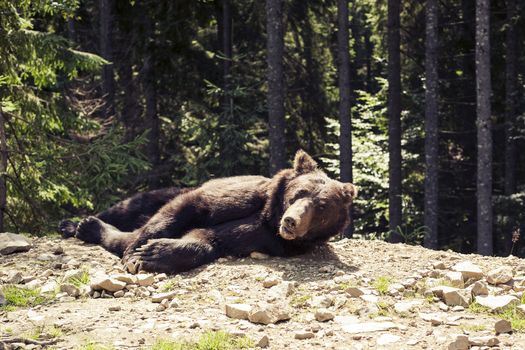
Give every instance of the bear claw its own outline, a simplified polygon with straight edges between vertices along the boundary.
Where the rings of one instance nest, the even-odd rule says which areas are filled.
[[[59,223],[58,227],[58,231],[64,239],[66,238],[70,238],[75,236],[78,224],[70,220],[64,220]]]

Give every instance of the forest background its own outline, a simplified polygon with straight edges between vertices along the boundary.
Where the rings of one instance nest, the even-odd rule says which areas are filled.
[[[354,223],[345,235],[364,238],[378,238],[464,252],[525,256],[525,244],[518,232],[525,232],[525,145],[524,51],[525,27],[524,0],[361,1],[335,0],[177,0],[173,1],[79,0],[0,0],[0,229],[42,235],[53,231],[59,219],[96,212],[135,192],[170,186],[194,186],[214,177],[248,174],[270,175],[287,164],[299,147],[307,151],[334,177],[357,184],[360,190],[353,213]]]

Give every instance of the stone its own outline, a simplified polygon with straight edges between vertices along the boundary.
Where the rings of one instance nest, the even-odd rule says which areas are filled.
[[[402,302],[398,302],[394,304],[394,311],[397,313],[408,313],[412,311],[418,306],[422,305],[423,304],[423,300],[416,299],[414,300]]]
[[[281,281],[281,279],[277,277],[267,277],[263,282],[263,287],[265,288],[269,288],[278,285]]]
[[[248,316],[248,320],[253,323],[267,324],[271,324],[290,319],[290,310],[287,304],[275,304],[259,303],[253,307],[249,312]]]
[[[111,275],[111,278],[124,282],[127,284],[137,284],[137,278],[135,275],[129,274],[127,274],[123,273],[125,274],[119,274]]]
[[[64,278],[63,276],[64,281],[68,281],[72,279],[80,279],[83,275],[83,271],[76,269],[71,269],[73,270],[69,270],[64,273]]]
[[[361,296],[365,294],[370,294],[370,291],[363,288],[355,287],[349,287],[344,291],[352,297],[356,298]]]
[[[334,313],[329,310],[325,308],[321,308],[316,311],[314,316],[317,321],[324,322],[331,320],[333,320],[335,316]]]
[[[255,346],[258,347],[263,348],[267,348],[269,345],[269,339],[267,335],[263,335],[256,343]]]
[[[268,293],[268,297],[273,300],[278,299],[284,299],[288,296],[289,296],[294,293],[295,288],[293,282],[290,282],[286,281],[269,288]]]
[[[385,331],[391,329],[398,329],[400,326],[390,321],[385,322],[368,322],[348,324],[342,324],[342,331],[352,334],[367,333],[381,331]]]
[[[154,275],[150,274],[138,274],[136,275],[135,275],[137,279],[137,284],[140,286],[150,286],[154,284],[155,282],[155,280]]]
[[[72,297],[78,297],[80,294],[80,289],[74,285],[73,284],[65,283],[60,286],[60,291],[63,292],[68,293],[66,294]]]
[[[468,337],[465,335],[457,335],[455,340],[451,343],[449,344],[448,349],[451,350],[468,350],[470,347],[470,343]]]
[[[464,288],[464,281],[462,273],[457,271],[449,271],[444,275],[444,279],[448,281],[451,285],[452,286],[458,288]]]
[[[295,331],[294,338],[297,339],[301,340],[313,338],[314,337],[314,333],[309,331],[297,331],[296,333]]]
[[[124,289],[126,285],[126,283],[118,280],[107,277],[100,280],[95,281],[91,284],[91,288],[95,290],[103,290],[111,292],[115,292]]]
[[[121,306],[117,306],[119,305],[115,306],[112,306],[108,307],[108,310],[112,312],[120,311],[121,310]]]
[[[498,338],[494,336],[489,335],[487,336],[469,337],[469,341],[471,346],[492,347],[497,346],[500,342]]]
[[[131,273],[132,274],[133,274],[137,273],[136,266],[134,262],[130,261],[129,261],[125,263],[125,269]]]
[[[399,341],[402,338],[399,336],[394,334],[388,333],[384,333],[380,335],[377,340],[377,345],[382,346],[395,343]]]
[[[510,295],[503,295],[495,296],[490,295],[486,296],[476,296],[475,301],[479,304],[490,309],[491,311],[495,311],[505,307],[509,305],[518,304],[519,302],[518,298],[514,296]]]
[[[250,305],[246,304],[226,304],[225,307],[226,316],[237,319],[248,319],[248,316],[252,308]]]
[[[462,274],[464,281],[471,279],[478,280],[482,278],[483,277],[483,273],[480,267],[470,261],[466,261],[455,264],[452,268],[452,270],[455,271],[462,273]]]
[[[172,308],[178,308],[180,307],[180,303],[179,300],[178,300],[174,298],[175,299],[172,299],[169,303],[169,307]]]
[[[425,321],[430,322],[432,326],[437,326],[443,324],[445,320],[446,316],[446,314],[440,313],[419,313],[419,317]]]
[[[443,298],[445,303],[449,306],[454,306],[458,305],[461,306],[466,307],[470,304],[472,299],[471,292],[468,290],[456,289],[458,290],[448,290],[443,292]]]
[[[54,246],[51,250],[51,252],[55,255],[60,255],[64,254],[64,250],[62,246],[61,245],[58,245]]]
[[[27,238],[22,235],[4,232],[5,233],[0,233],[0,255],[6,255],[14,253],[23,252],[29,251],[32,246],[30,242]]]
[[[317,308],[327,308],[333,305],[334,301],[333,297],[329,295],[323,295],[319,296],[314,296],[310,302],[311,306]]]
[[[5,298],[5,296],[1,290],[0,291],[0,306],[3,306],[7,304],[7,302]]]
[[[113,296],[116,298],[120,298],[125,296],[125,292],[124,290],[121,290],[114,292]]]
[[[374,304],[378,302],[379,301],[379,297],[375,295],[369,294],[364,294],[365,295],[361,295],[359,298],[369,303],[373,303]]]
[[[494,327],[496,334],[507,333],[511,333],[512,331],[512,327],[511,322],[501,319],[502,320],[498,320],[494,325]]]
[[[475,283],[471,285],[471,291],[474,296],[483,295],[488,295],[489,291],[488,292],[488,287],[487,282],[479,280],[481,281],[476,281]]]
[[[263,253],[257,252],[251,252],[250,254],[250,258],[257,260],[265,260],[269,258],[269,255]]]
[[[492,270],[487,273],[486,278],[488,283],[495,285],[506,283],[513,279],[513,271],[511,267],[507,266],[502,266],[500,267]]]
[[[169,291],[171,292],[157,293],[152,295],[151,297],[151,301],[155,303],[159,303],[163,301],[164,300],[171,300],[177,295],[177,291]]]
[[[5,278],[5,283],[8,284],[18,284],[22,282],[23,278],[23,276],[21,272],[15,271],[13,271],[8,274],[6,280]]]
[[[433,268],[439,270],[444,270],[446,269],[446,265],[442,262],[441,261],[437,261],[432,264]]]

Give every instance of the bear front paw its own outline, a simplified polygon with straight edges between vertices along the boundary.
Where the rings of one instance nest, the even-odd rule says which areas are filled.
[[[61,234],[62,238],[70,238],[75,236],[78,224],[70,220],[64,220],[59,223],[58,228],[58,232]]]

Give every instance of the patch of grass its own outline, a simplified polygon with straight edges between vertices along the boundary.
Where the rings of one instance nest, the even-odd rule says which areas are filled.
[[[294,295],[290,301],[290,304],[292,307],[296,307],[303,308],[308,306],[308,301],[312,299],[312,296],[310,295]]]
[[[68,279],[68,281],[66,282],[70,283],[78,288],[83,287],[81,286],[87,285],[90,281],[90,277],[88,272],[87,271],[83,271],[81,275],[78,277]]]
[[[387,276],[379,276],[374,282],[373,287],[378,291],[380,295],[385,295],[388,291],[389,287],[391,283],[391,278]]]
[[[14,286],[4,286],[1,290],[4,295],[6,302],[5,306],[0,306],[0,310],[12,311],[18,307],[30,307],[44,303],[47,298],[40,296],[40,289],[31,289],[21,288]]]
[[[473,301],[469,306],[468,310],[474,313],[480,313],[493,315],[499,318],[504,319],[510,322],[514,331],[521,332],[525,332],[525,316],[522,311],[517,308],[518,304],[510,305],[500,310],[498,310],[493,312],[489,309]]]
[[[379,300],[376,304],[379,310],[377,314],[380,316],[387,316],[391,315],[392,311],[391,305],[384,301]]]
[[[83,344],[81,345],[76,349],[81,350],[112,350],[115,348],[112,346],[105,345],[91,341],[87,341]]]
[[[481,324],[462,324],[458,327],[463,331],[474,332],[484,331],[488,329],[489,328],[485,325]]]
[[[197,339],[194,341],[179,341],[157,340],[154,345],[149,349],[154,350],[232,350],[253,348],[255,344],[251,339],[244,336],[242,337],[234,337],[227,333],[222,331],[214,332],[210,331],[203,334]]]
[[[48,328],[44,325],[38,325],[30,332],[25,335],[27,338],[35,340],[60,338],[58,337],[62,336],[62,332],[61,329],[53,326]]]
[[[176,281],[172,280],[168,280],[162,285],[161,290],[162,292],[166,292],[174,290],[177,284]]]

